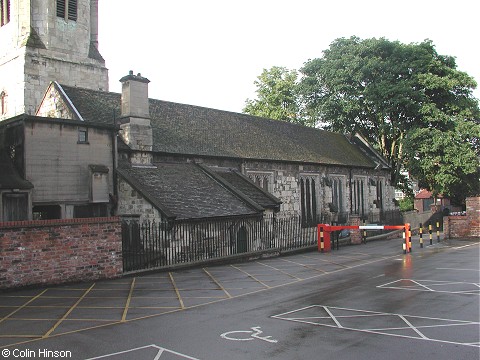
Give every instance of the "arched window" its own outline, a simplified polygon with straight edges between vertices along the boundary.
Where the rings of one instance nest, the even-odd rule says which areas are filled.
[[[366,208],[365,207],[365,194],[366,196],[365,186],[366,180],[362,177],[354,177],[353,182],[353,205],[353,213],[363,216],[365,215]]]
[[[300,207],[302,219],[303,226],[312,226],[316,225],[317,219],[317,194],[315,177],[301,177],[300,180]]]
[[[0,93],[0,115],[5,115],[7,112],[7,95],[4,91]]]
[[[7,24],[10,20],[10,0],[0,0],[0,26],[3,26]]]
[[[63,19],[67,20],[71,20],[76,21],[77,19],[77,0],[57,0],[57,7],[56,9],[57,17],[65,18]]]

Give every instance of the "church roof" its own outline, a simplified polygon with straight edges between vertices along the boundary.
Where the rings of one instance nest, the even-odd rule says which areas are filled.
[[[351,143],[344,135],[295,124],[262,118],[249,115],[153,99],[149,99],[151,122],[153,133],[153,151],[162,153],[278,161],[296,162],[373,168],[375,164],[359,147]],[[121,105],[121,97],[119,93],[105,92],[60,85],[66,95],[86,123],[113,124],[114,112],[119,116]]]
[[[280,205],[281,201],[266,191],[257,186],[247,177],[242,174],[236,169],[210,168],[218,178],[219,177],[230,185],[238,192],[252,200],[256,203],[265,208],[277,209]]]
[[[161,212],[164,217],[177,220],[186,219],[216,218],[240,216],[259,215],[264,210],[262,206],[249,199],[245,198],[234,189],[230,188],[216,179],[212,179],[211,174],[204,167],[193,163],[162,162],[155,163],[151,166],[134,166],[125,163],[119,167],[118,172],[134,189],[138,191]],[[250,186],[255,187],[252,183]]]

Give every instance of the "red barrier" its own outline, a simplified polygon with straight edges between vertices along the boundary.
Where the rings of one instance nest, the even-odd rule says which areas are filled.
[[[411,234],[410,223],[406,223],[403,225],[358,225],[360,226],[336,225],[334,226],[326,224],[318,224],[318,251],[327,252],[331,250],[331,231],[352,230],[397,230],[402,229],[404,230],[403,237],[404,237],[403,248],[404,254],[408,253],[412,251]]]

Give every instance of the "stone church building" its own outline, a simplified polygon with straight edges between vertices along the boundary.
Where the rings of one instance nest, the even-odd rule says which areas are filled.
[[[242,114],[152,99],[148,95],[148,78],[131,71],[120,80],[121,92],[108,92],[108,71],[98,49],[98,0],[1,0],[0,50],[0,195],[0,221],[119,215],[149,220],[222,219],[240,217],[261,217],[271,214],[279,217],[300,216],[304,225],[313,225],[320,221],[347,222],[352,214],[380,221],[384,214],[395,209],[394,190],[390,182],[388,163],[360,136],[347,136],[309,127]]]

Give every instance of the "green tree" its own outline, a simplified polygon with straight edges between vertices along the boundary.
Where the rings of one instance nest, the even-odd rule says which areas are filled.
[[[295,122],[305,124],[305,122],[300,115],[300,108],[298,100],[297,85],[298,74],[296,70],[290,70],[286,68],[275,66],[268,70],[264,69],[262,73],[254,83],[257,88],[256,92],[258,98],[254,100],[247,99],[245,105],[243,112],[252,115],[290,122]]]
[[[300,71],[303,75],[298,87],[298,92],[306,114],[305,118],[316,118],[327,124],[329,129],[346,133],[359,132],[374,144],[392,166],[392,181],[398,185],[405,151],[404,141],[410,131],[423,128],[448,129],[453,117],[471,121],[479,117],[478,101],[472,96],[472,90],[476,88],[475,80],[465,73],[457,70],[454,57],[438,55],[434,46],[429,40],[416,44],[403,44],[397,41],[392,42],[383,38],[362,40],[356,37],[336,39],[320,58],[309,60]]]
[[[449,129],[427,128],[418,128],[409,133],[405,142],[405,160],[412,176],[420,180],[418,185],[431,191],[434,196],[441,195],[448,197],[455,203],[460,204],[466,197],[480,193],[479,168],[480,148],[479,144],[480,134],[480,124],[461,119],[451,120]]]

